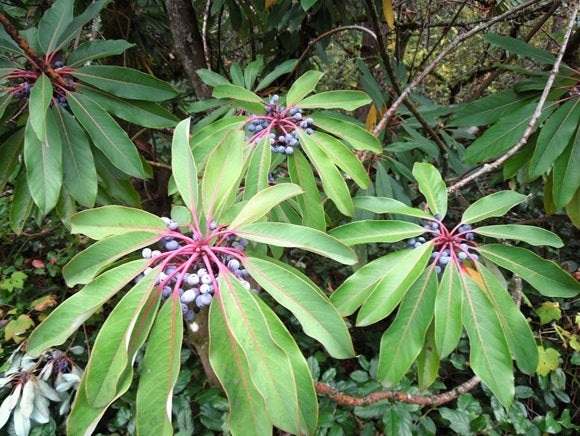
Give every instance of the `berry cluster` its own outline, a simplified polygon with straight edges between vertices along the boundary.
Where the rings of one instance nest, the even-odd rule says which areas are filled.
[[[247,281],[249,274],[247,270],[242,267],[244,252],[249,243],[246,239],[240,238],[226,229],[219,227],[213,220],[208,223],[205,236],[199,230],[199,226],[186,226],[192,231],[192,235],[186,235],[181,232],[178,223],[166,217],[162,217],[166,224],[169,233],[159,241],[158,249],[152,249],[148,247],[142,250],[142,257],[152,260],[151,266],[145,269],[134,281],[139,282],[144,276],[151,273],[154,266],[160,265],[161,267],[155,282],[164,300],[174,296],[180,299],[183,316],[186,321],[192,321],[196,313],[212,302],[215,293],[219,291],[217,282],[219,275],[227,269],[234,275],[247,290],[251,290],[251,284]]]
[[[408,245],[412,248],[417,248],[427,241],[427,238],[431,238],[434,244],[435,249],[431,255],[432,263],[437,273],[441,273],[448,264],[453,262],[459,267],[461,263],[474,262],[478,261],[478,255],[470,250],[476,248],[475,237],[471,224],[463,224],[451,229],[447,228],[441,220],[441,214],[436,214],[432,220],[422,220],[426,234],[417,238],[412,238],[407,241]]]
[[[295,147],[299,146],[299,138],[297,129],[303,129],[307,135],[313,134],[313,128],[314,120],[310,118],[303,119],[302,109],[294,106],[287,107],[278,105],[279,95],[273,95],[268,103],[264,108],[267,115],[254,115],[250,117],[247,128],[248,132],[246,139],[253,143],[258,143],[266,134],[269,139],[272,152],[288,155],[293,153]]]

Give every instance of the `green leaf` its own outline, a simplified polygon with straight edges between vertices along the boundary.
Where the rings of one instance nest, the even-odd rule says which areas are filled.
[[[78,46],[71,54],[68,58],[66,63],[68,67],[75,67],[83,65],[89,61],[121,54],[135,45],[124,40],[108,40],[92,39]]]
[[[522,57],[528,57],[544,64],[553,65],[555,61],[555,56],[548,52],[530,45],[522,40],[493,33],[488,33],[484,35],[484,40],[494,45],[502,48],[514,54],[516,54]]]
[[[522,241],[535,246],[541,246],[546,245],[558,248],[563,247],[564,245],[561,239],[555,234],[549,231],[539,227],[523,225],[493,225],[478,227],[474,230],[475,233],[500,239],[505,239]]]
[[[55,50],[60,37],[71,22],[73,18],[73,11],[74,3],[67,0],[57,0],[52,5],[44,14],[41,19],[38,26],[38,38],[40,47],[45,55],[51,53]]]
[[[280,183],[262,190],[255,195],[247,202],[234,220],[230,223],[229,228],[234,229],[243,225],[254,222],[265,216],[274,206],[292,197],[302,194],[302,189],[297,185],[290,183]]]
[[[463,330],[462,315],[463,296],[458,267],[454,262],[450,262],[445,269],[441,278],[435,302],[435,341],[440,357],[443,358],[447,356],[457,347]]]
[[[277,302],[291,311],[301,324],[305,333],[322,343],[329,354],[335,358],[341,359],[354,357],[355,354],[348,330],[341,316],[329,300],[316,286],[309,278],[295,269],[275,259],[248,257],[243,262],[245,268],[249,271],[252,278],[258,282]]]
[[[159,240],[159,236],[153,232],[136,231],[122,234],[109,236],[109,237],[97,242],[78,254],[65,265],[63,269],[63,275],[69,287],[79,284],[85,284],[91,281],[103,268],[126,255],[138,249],[146,247],[154,243]]]
[[[381,337],[380,352],[377,371],[377,377],[386,387],[392,387],[398,384],[422,350],[425,340],[425,335],[433,317],[434,302],[437,291],[437,278],[433,268],[427,268],[409,289],[403,298],[394,321]]]
[[[312,114],[315,127],[324,130],[345,141],[356,150],[369,150],[378,153],[382,153],[382,147],[377,138],[363,128],[353,123],[334,117],[329,114],[316,113]]]
[[[231,130],[236,130],[241,128],[244,122],[248,120],[249,117],[237,116],[223,118],[198,130],[195,130],[190,140],[190,143],[196,163],[200,163],[205,161],[210,152],[214,150],[217,146]]]
[[[486,295],[490,300],[493,305],[500,320],[510,350],[520,370],[526,374],[531,375],[535,373],[538,363],[538,352],[534,337],[526,319],[504,287],[496,277],[486,268],[479,263],[479,270]]]
[[[361,91],[345,90],[340,90],[336,91],[329,91],[323,92],[307,97],[300,101],[300,109],[310,108],[337,109],[342,109],[352,111],[371,102],[371,100],[366,93]]]
[[[543,325],[547,324],[553,321],[557,321],[561,319],[562,313],[558,302],[545,302],[535,311],[540,318],[540,324]]]
[[[489,125],[514,112],[530,102],[530,98],[522,98],[512,89],[496,93],[461,106],[454,117],[450,122],[450,126],[468,127],[472,126]]]
[[[39,140],[42,141],[47,137],[46,128],[46,120],[48,108],[52,98],[53,92],[53,88],[50,80],[46,75],[41,74],[33,86],[30,92],[29,105],[29,113],[28,124]]]
[[[526,249],[498,244],[489,244],[478,247],[480,254],[502,267],[507,269],[520,276],[543,295],[549,297],[562,297],[567,298],[577,296],[580,291],[580,284],[554,262],[543,259],[532,252]]]
[[[514,392],[514,379],[511,355],[504,334],[501,323],[492,304],[476,282],[466,274],[462,274],[463,291],[464,295],[463,306],[463,320],[470,342],[470,366],[504,406],[509,407],[513,400]]]
[[[370,185],[370,180],[366,170],[356,155],[345,145],[334,137],[322,132],[315,132],[310,137],[324,152],[334,164],[338,166],[344,172],[350,176],[361,188],[366,189]],[[304,134],[299,130],[300,139],[303,140]]]
[[[413,167],[413,175],[418,183],[419,190],[424,196],[431,212],[433,215],[440,214],[442,218],[445,217],[447,210],[447,193],[445,183],[436,168],[430,164],[416,162]]]
[[[272,427],[264,399],[252,380],[248,359],[240,345],[228,329],[228,322],[221,312],[219,304],[210,304],[209,321],[210,340],[209,347],[209,356],[211,364],[227,396],[230,407],[228,422],[229,428],[232,434],[243,434],[247,432],[254,434],[272,434]]]
[[[577,128],[576,132],[573,136],[568,146],[562,154],[557,159],[554,165],[553,172],[554,183],[553,184],[553,193],[555,206],[559,209],[570,203],[576,192],[580,187],[580,171],[577,170],[580,168],[580,128]]]
[[[205,169],[201,186],[203,211],[207,217],[217,220],[220,214],[226,205],[229,198],[232,193],[237,190],[242,175],[243,161],[242,157],[243,135],[243,131],[230,131],[219,145],[210,153]]]
[[[297,149],[293,154],[288,157],[288,171],[292,182],[298,184],[303,189],[304,193],[296,199],[298,203],[302,217],[302,225],[323,231],[326,229],[326,223],[323,203],[310,165],[302,153]]]
[[[24,157],[28,186],[33,199],[43,214],[50,212],[57,204],[63,180],[62,159],[62,144],[55,118],[52,111],[46,114],[46,128],[44,132],[45,136],[40,139],[33,130],[30,117],[25,130]]]
[[[159,235],[164,234],[167,230],[165,222],[155,215],[143,210],[121,206],[111,205],[83,211],[76,214],[72,217],[71,233],[80,233],[97,240],[113,235],[123,234],[134,231],[141,231],[153,233]]]
[[[432,385],[437,378],[439,370],[441,357],[440,356],[435,341],[434,325],[432,322],[427,331],[424,345],[417,359],[417,373],[419,385],[419,389],[423,391]]]
[[[213,91],[212,96],[216,98],[230,98],[239,101],[243,101],[253,103],[263,103],[263,99],[252,92],[240,86],[231,84],[221,84],[216,86]]]
[[[174,127],[177,122],[175,116],[157,103],[148,101],[136,100],[131,100],[115,96],[94,88],[79,84],[78,88],[107,112],[119,118],[139,126],[154,128]]]
[[[13,175],[18,166],[21,153],[25,138],[25,128],[19,128],[12,133],[0,146],[0,155],[2,155],[2,159],[0,159],[0,191],[2,191],[8,181]]]
[[[130,68],[104,65],[91,65],[82,67],[70,73],[76,78],[97,88],[108,92],[119,97],[141,100],[152,101],[162,101],[176,97],[179,93],[168,83],[149,75]]]
[[[150,261],[143,259],[139,259],[116,267],[102,274],[88,284],[82,289],[57,306],[30,335],[27,342],[27,354],[33,357],[38,357],[48,348],[61,345],[91,316],[106,302],[133,280],[135,276],[145,269]]]
[[[396,214],[421,218],[426,219],[433,219],[432,215],[420,209],[414,208],[392,198],[364,196],[358,196],[353,199],[354,207],[380,214],[388,213],[389,214]]]
[[[317,71],[307,71],[295,81],[289,90],[286,97],[286,103],[287,107],[294,106],[298,104],[304,97],[312,92],[315,88],[324,73]]]
[[[149,303],[151,299],[151,292],[154,286],[154,278],[156,274],[152,272],[131,289],[118,303],[103,324],[93,346],[92,352],[83,377],[86,381],[86,394],[89,404],[93,407],[102,407],[108,405],[115,397],[121,384],[123,374],[126,368],[132,366],[130,348],[131,338],[142,333],[137,328],[148,331],[154,318],[149,316],[150,321],[144,326],[139,324],[138,320],[142,311],[148,314],[155,313],[157,306]]]
[[[96,198],[98,187],[96,169],[90,144],[83,130],[70,113],[56,104],[53,108],[56,121],[58,125],[62,142],[63,151],[62,155],[63,177],[63,185],[78,203],[89,208],[93,206]]]
[[[67,100],[73,113],[76,117],[78,122],[86,129],[94,144],[98,147],[114,166],[129,175],[140,178],[146,178],[147,174],[137,151],[127,134],[115,121],[111,116],[96,103],[85,95],[77,93],[67,93]]]
[[[257,77],[263,66],[263,57],[259,55],[257,59],[247,64],[244,73],[244,84],[247,89],[252,89],[255,83]]]
[[[178,295],[174,294],[171,298],[166,301],[158,313],[147,341],[147,344],[141,367],[136,399],[136,411],[137,431],[143,434],[153,434],[160,435],[173,434],[172,419],[172,411],[173,389],[177,380],[180,368],[180,360],[183,337],[183,324],[181,304]]]
[[[10,208],[9,216],[11,229],[18,235],[20,235],[28,217],[30,216],[34,203],[30,193],[26,179],[26,172],[21,170],[15,181],[15,185],[14,194]]]
[[[1,94],[0,95],[0,118],[2,118],[4,114],[6,109],[14,99],[13,94],[10,92],[5,92]],[[4,75],[4,70],[3,72],[0,68],[1,73],[0,78]],[[12,67],[5,73],[7,74],[12,71]]]
[[[429,259],[433,246],[432,242],[428,242],[415,249],[405,250],[395,266],[389,270],[368,296],[358,313],[356,322],[357,326],[365,326],[380,321],[389,315],[395,308],[409,289],[422,273]]]
[[[255,90],[257,92],[262,90],[269,86],[270,84],[283,75],[291,72],[294,68],[297,62],[297,59],[289,59],[279,64],[259,82]]]
[[[260,371],[251,371],[251,377],[263,397],[267,399],[266,405],[272,424],[281,429],[295,434],[312,433],[316,425],[318,405],[308,366],[298,347],[291,336],[269,307],[251,293],[244,289],[240,282],[229,272],[219,278],[221,304],[228,330],[243,350],[251,368],[260,368]]]
[[[580,228],[580,187],[574,195],[569,203],[565,206],[565,210],[572,223],[576,228]]]
[[[56,52],[63,49],[69,42],[73,40],[86,24],[98,15],[102,8],[103,8],[112,0],[97,0],[89,5],[85,11],[80,15],[76,17],[70,22],[62,33],[56,46],[52,51]]]
[[[193,211],[197,210],[198,204],[198,177],[195,162],[190,147],[189,141],[190,117],[178,123],[174,131],[172,143],[171,157],[172,173],[179,192],[184,202],[189,209]]]
[[[377,242],[385,242],[389,243],[396,242],[423,234],[425,232],[424,228],[413,223],[404,221],[390,220],[386,221],[374,220],[365,220],[361,221],[354,221],[332,229],[329,234],[349,246],[359,244]]]
[[[580,99],[571,99],[558,108],[550,117],[546,122],[540,131],[532,158],[530,162],[529,171],[530,177],[534,178],[542,174],[548,170],[554,162],[562,153],[577,129],[580,118]]]
[[[512,191],[499,191],[484,197],[478,200],[467,208],[464,213],[461,220],[462,223],[475,223],[491,217],[495,217],[502,216],[513,207],[522,202],[527,198],[525,195]]]
[[[538,346],[539,358],[538,366],[537,371],[537,375],[545,377],[551,372],[560,367],[560,353],[553,348],[549,347],[545,348],[542,345]]]
[[[250,240],[282,247],[291,247],[300,248],[329,258],[348,265],[356,264],[357,258],[353,251],[338,240],[318,230],[306,227],[285,223],[263,222],[242,225],[237,229],[236,233],[240,236]]]
[[[352,199],[347,185],[343,177],[324,150],[308,135],[299,133],[300,138],[300,142],[305,152],[316,169],[321,180],[324,191],[333,202],[341,213],[348,216],[354,216],[354,208],[352,204]]]
[[[269,185],[269,177],[272,157],[272,153],[266,142],[270,139],[265,136],[261,142],[252,150],[249,164],[245,179],[244,190],[244,199],[247,200],[260,191],[267,188]]]
[[[331,294],[330,299],[343,316],[348,316],[352,314],[364,303],[368,296],[391,270],[399,265],[398,261],[408,253],[404,251],[397,251],[378,258],[364,265],[347,279]]]

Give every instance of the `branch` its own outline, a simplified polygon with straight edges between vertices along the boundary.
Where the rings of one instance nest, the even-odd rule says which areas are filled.
[[[397,99],[386,112],[373,131],[374,136],[378,136],[379,132],[385,127],[388,121],[410,93],[441,61],[446,55],[460,43],[474,35],[498,22],[499,22],[523,9],[541,1],[542,0],[529,0],[500,15],[489,21],[481,24],[466,32],[459,35],[443,50],[438,55],[415,79],[412,83],[407,86]]]
[[[56,72],[50,65],[46,63],[42,57],[38,55],[25,39],[21,36],[17,30],[3,13],[0,13],[0,22],[8,34],[37,66],[54,82],[66,89],[70,89],[63,77]]]
[[[518,143],[502,156],[490,164],[485,164],[479,170],[448,188],[447,191],[451,193],[456,191],[468,183],[484,174],[494,171],[524,146],[532,133],[537,121],[541,115],[542,110],[558,71],[574,26],[577,13],[580,6],[580,2],[576,1],[574,6],[571,12],[569,21],[561,47],[553,67],[542,94],[531,119],[527,127]]]

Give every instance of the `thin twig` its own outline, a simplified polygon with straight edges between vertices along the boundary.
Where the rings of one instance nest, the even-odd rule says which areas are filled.
[[[570,15],[570,18],[562,44],[551,72],[539,101],[527,127],[518,143],[502,156],[492,163],[486,164],[476,172],[452,185],[446,190],[450,193],[454,192],[473,180],[485,174],[495,170],[524,146],[532,133],[537,121],[541,115],[543,107],[550,91],[553,83],[558,73],[563,56],[575,23],[576,16],[580,5],[580,1],[576,1]]]
[[[458,35],[446,48],[442,50],[436,58],[416,77],[412,83],[408,85],[398,98],[385,113],[382,118],[373,131],[376,137],[386,125],[388,121],[395,112],[414,88],[425,79],[425,78],[441,61],[444,57],[460,43],[474,35],[498,22],[499,22],[523,9],[541,1],[542,0],[531,0],[521,4],[487,22],[483,23],[469,31]]]
[[[212,0],[207,0],[204,10],[202,30],[202,40],[206,65],[207,69],[211,71],[211,63],[209,55],[209,47],[207,37],[207,25],[209,17],[209,13]]]

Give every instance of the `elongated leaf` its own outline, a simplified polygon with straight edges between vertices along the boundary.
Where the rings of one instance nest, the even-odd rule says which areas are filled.
[[[179,373],[181,348],[183,337],[183,325],[181,305],[178,296],[175,295],[164,303],[157,316],[149,336],[141,368],[136,400],[136,410],[137,430],[143,434],[147,433],[159,435],[173,434],[172,419],[172,408],[173,390]]]
[[[298,61],[295,59],[289,59],[279,64],[259,82],[255,90],[257,92],[264,89],[269,86],[272,82],[283,75],[291,72]]]
[[[411,207],[399,201],[392,198],[364,196],[358,196],[353,199],[354,207],[380,214],[387,213],[416,217],[426,219],[433,219],[432,215],[419,209]]]
[[[364,220],[362,221],[354,221],[332,229],[329,234],[349,246],[359,244],[375,242],[386,242],[390,243],[417,236],[425,232],[424,228],[413,223],[404,221],[390,220],[386,221],[372,220]]]
[[[243,350],[232,334],[228,327],[229,323],[222,313],[219,304],[210,304],[209,325],[210,336],[209,353],[211,365],[226,393],[230,407],[230,411],[228,419],[229,428],[233,434],[243,434],[247,432],[254,434],[272,434],[272,427],[264,399],[258,390],[252,379],[248,359]]]
[[[407,254],[405,251],[398,251],[378,258],[364,265],[352,275],[350,276],[331,294],[330,299],[343,316],[348,316],[355,312],[365,301],[369,295],[390,271],[398,265],[398,261]]]
[[[133,231],[143,231],[153,233],[160,235],[166,232],[167,228],[165,222],[155,215],[143,210],[121,206],[111,205],[83,211],[73,215],[71,233],[81,233],[93,239],[99,240],[112,235],[118,235]]]
[[[92,39],[82,44],[72,52],[66,62],[68,67],[75,67],[83,65],[89,61],[111,56],[121,54],[135,45],[124,40],[108,40]]]
[[[322,132],[315,132],[309,137],[319,146],[335,165],[341,168],[340,169],[351,177],[361,188],[366,189],[370,183],[370,180],[366,170],[356,155],[345,145],[334,137]]]
[[[275,259],[249,257],[244,260],[244,266],[250,274],[277,302],[291,311],[303,327],[305,333],[319,341],[334,358],[352,358],[355,354],[348,330],[342,318],[330,301],[316,286],[309,278],[295,269]]]
[[[234,229],[240,226],[254,222],[263,217],[276,205],[294,196],[302,194],[302,189],[297,185],[289,183],[281,183],[267,188],[259,192],[246,203],[236,218],[231,223],[229,227]]]
[[[574,195],[571,200],[566,206],[565,209],[567,214],[570,218],[571,222],[573,223],[576,228],[580,228],[580,187]]]
[[[243,135],[243,131],[230,131],[224,139],[209,155],[202,182],[201,188],[203,209],[206,216],[214,219],[218,218],[229,197],[238,187],[242,173],[242,155]]]
[[[503,328],[509,348],[520,370],[526,374],[531,375],[535,373],[538,365],[538,349],[532,332],[525,317],[518,308],[511,297],[496,276],[487,269],[483,265],[479,264],[479,270],[486,294],[494,306]]]
[[[434,325],[432,322],[427,331],[423,348],[417,359],[417,373],[419,385],[419,389],[423,391],[432,385],[437,378],[440,365],[440,356],[435,341]]]
[[[62,142],[63,151],[62,155],[63,177],[63,185],[79,204],[88,207],[92,207],[95,201],[98,189],[96,169],[90,144],[83,130],[70,113],[56,104],[53,109],[56,121],[58,125]]]
[[[131,100],[115,96],[98,89],[79,84],[78,88],[107,112],[119,118],[137,125],[146,127],[155,128],[174,127],[177,122],[175,116],[157,103],[148,101],[138,100]]]
[[[7,92],[0,94],[0,118],[2,118],[4,114],[6,109],[12,101],[14,97],[12,93],[10,92]],[[4,70],[0,68],[0,77],[1,77],[5,74],[7,74],[12,71],[12,68],[8,69],[11,71],[5,70]]]
[[[241,86],[230,84],[221,84],[216,86],[213,91],[212,96],[216,98],[229,98],[240,101],[245,101],[255,103],[263,103],[262,99],[258,96],[252,92],[246,89]]]
[[[190,117],[179,123],[175,129],[172,144],[172,159],[171,163],[172,167],[172,173],[179,192],[184,202],[190,210],[197,210],[198,204],[198,179],[197,171],[189,143]]]
[[[228,84],[230,83],[226,78],[219,74],[210,70],[206,69],[198,69],[196,72],[203,82],[208,85],[212,87],[222,84]]]
[[[11,229],[18,235],[20,235],[28,217],[30,216],[34,202],[31,196],[26,179],[26,172],[21,170],[15,181],[15,188],[9,215]]]
[[[561,155],[577,128],[580,120],[580,104],[579,99],[571,99],[565,103],[553,113],[542,128],[538,137],[534,153],[530,162],[529,171],[530,177],[534,178],[542,174],[548,170],[557,158]]]
[[[335,109],[354,110],[364,105],[371,103],[371,100],[366,93],[360,91],[344,90],[339,90],[337,91],[329,91],[323,92],[307,97],[300,101],[300,108],[312,108]]]
[[[0,160],[0,191],[4,189],[4,187],[8,181],[14,174],[18,164],[25,138],[25,128],[19,128],[0,145],[0,155],[3,157]]]
[[[140,314],[142,310],[151,311],[154,307],[145,307],[150,299],[150,293],[154,285],[154,272],[146,276],[125,295],[115,307],[102,326],[96,339],[92,351],[91,358],[88,363],[85,371],[86,387],[86,394],[88,402],[92,407],[102,407],[108,405],[116,396],[118,387],[121,383],[123,374],[126,368],[132,365],[129,354],[130,342]]]
[[[266,406],[273,424],[280,429],[296,434],[313,432],[316,425],[317,413],[317,402],[311,377],[305,360],[293,339],[280,321],[267,306],[245,289],[234,276],[229,273],[220,277],[220,298],[225,312],[229,330],[244,351],[251,368],[261,368],[261,371],[251,371],[252,380],[265,399],[267,398]]]
[[[137,150],[125,131],[121,129],[112,117],[97,104],[85,95],[71,92],[67,94],[67,100],[73,113],[79,122],[86,129],[94,144],[98,147],[114,166],[129,175],[141,178],[146,178],[147,176]]]
[[[312,116],[314,120],[314,127],[320,128],[345,141],[356,150],[369,150],[378,153],[382,153],[382,147],[378,140],[370,133],[357,125],[339,118],[331,116],[330,114],[314,113]]]
[[[372,291],[362,306],[358,313],[356,322],[357,326],[365,326],[379,321],[389,315],[395,308],[409,289],[422,273],[429,259],[433,246],[431,241],[417,248],[403,251],[404,253],[398,261],[395,267],[394,265]]]
[[[348,216],[354,216],[354,209],[349,190],[343,177],[329,157],[310,136],[299,132],[300,141],[305,152],[316,169],[321,180],[324,191],[327,195],[334,203],[340,212]]]
[[[463,295],[458,268],[454,262],[450,262],[446,267],[441,279],[435,302],[435,319],[434,323],[435,329],[435,341],[440,357],[443,358],[450,354],[457,347],[463,330],[462,315]]]
[[[45,136],[40,140],[33,130],[30,117],[25,130],[24,155],[28,185],[32,198],[43,214],[47,214],[56,206],[60,192],[63,178],[62,161],[62,144],[57,125],[52,111],[46,114],[46,128],[44,131]]]
[[[141,259],[129,262],[105,272],[92,281],[82,289],[57,306],[32,333],[27,340],[27,354],[33,357],[38,357],[48,348],[61,345],[92,315],[106,302],[125,286],[149,264],[148,260]]]
[[[152,101],[161,101],[176,97],[178,93],[171,85],[150,75],[138,71],[130,68],[104,65],[93,65],[82,67],[71,73],[76,78],[97,88],[108,92],[119,97],[141,100]]]
[[[478,248],[480,253],[493,262],[500,266],[509,270],[518,275],[545,296],[552,297],[576,297],[580,292],[580,284],[554,262],[543,259],[532,252],[526,249],[498,244],[488,244]]]
[[[200,129],[193,132],[190,142],[196,163],[200,163],[205,161],[210,152],[214,150],[220,142],[222,142],[224,138],[230,130],[235,130],[240,129],[248,118],[240,116],[223,118]]]
[[[272,157],[272,152],[264,143],[270,139],[264,136],[263,143],[261,142],[253,149],[250,160],[244,186],[244,199],[249,200],[253,195],[269,186],[269,176]]]
[[[580,168],[580,126],[574,135],[565,151],[558,158],[554,164],[553,175],[554,180],[553,187],[553,193],[555,206],[559,209],[563,207],[571,201],[580,186],[580,171],[577,170]]]
[[[395,319],[389,328],[385,332],[382,337],[377,373],[377,377],[385,386],[390,387],[397,385],[401,379],[409,369],[421,351],[425,341],[425,335],[433,317],[434,304],[437,291],[437,278],[433,268],[427,268],[408,291],[403,298]]]
[[[153,232],[136,231],[112,236],[97,242],[74,257],[63,269],[63,274],[68,286],[73,286],[77,284],[84,284],[89,282],[104,268],[116,260],[136,250],[150,245],[159,240],[159,236]]]
[[[293,106],[297,104],[307,95],[313,91],[324,73],[317,71],[307,71],[294,82],[287,94],[286,99],[286,106]]]
[[[48,54],[54,51],[57,45],[57,43],[62,34],[73,18],[73,9],[74,3],[67,0],[57,0],[52,5],[44,14],[39,23],[38,30],[39,28],[38,34],[39,44],[43,53]]]
[[[319,254],[345,264],[350,265],[356,263],[357,259],[353,251],[337,239],[322,232],[311,228],[285,223],[263,222],[243,225],[239,227],[236,233],[240,236],[254,241],[282,247],[294,247],[299,248]]]
[[[63,49],[68,43],[74,39],[84,26],[87,23],[97,16],[101,9],[107,5],[112,0],[97,0],[89,5],[85,11],[80,15],[76,17],[70,22],[62,33],[54,50],[55,52]]]
[[[500,191],[481,198],[467,208],[464,213],[461,220],[462,223],[475,223],[491,217],[495,217],[502,216],[513,207],[522,202],[527,198],[525,195],[512,191]]]
[[[53,93],[53,88],[50,80],[46,75],[41,74],[30,91],[29,106],[29,115],[28,124],[37,137],[39,141],[43,141],[47,136],[46,118],[48,109]]]
[[[418,183],[420,192],[424,195],[429,208],[433,215],[440,214],[442,218],[445,217],[447,210],[447,195],[445,183],[436,168],[429,164],[425,163],[416,163],[413,167],[413,175]]]
[[[326,223],[324,209],[318,188],[310,165],[301,152],[297,149],[293,154],[288,157],[288,171],[292,182],[298,184],[304,191],[303,195],[297,197],[297,201],[300,208],[300,212],[302,216],[302,225],[323,231],[326,229]]]
[[[385,20],[390,30],[394,28],[395,19],[393,7],[392,2],[392,0],[383,0],[382,2],[384,17],[385,15]]]
[[[473,231],[479,234],[496,238],[523,241],[531,245],[540,246],[546,245],[558,248],[562,247],[564,245],[561,239],[555,234],[539,227],[523,225],[493,225],[491,226],[483,226],[477,228]]]
[[[555,56],[544,50],[534,47],[520,39],[501,35],[494,33],[488,33],[484,35],[484,40],[492,44],[500,47],[512,53],[525,57],[529,57],[541,63],[551,65],[555,62]]]
[[[501,324],[494,307],[476,282],[466,274],[462,274],[463,291],[464,295],[463,306],[463,320],[470,342],[470,366],[504,406],[508,408],[513,400],[514,392],[514,381],[512,359]]]

